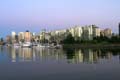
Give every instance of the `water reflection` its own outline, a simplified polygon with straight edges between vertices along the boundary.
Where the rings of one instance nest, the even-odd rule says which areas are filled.
[[[64,53],[63,55],[64,51],[60,49],[60,50],[53,49],[41,48],[36,47],[32,48],[16,48],[12,47],[10,55],[11,57],[11,61],[14,62],[24,62],[39,61],[56,61],[54,60],[58,61],[64,59]]]
[[[69,61],[67,62],[72,63],[92,63],[90,64],[95,63],[93,64],[102,63],[117,63],[115,62],[119,63],[120,59],[120,49],[78,49],[76,50],[66,50],[66,54],[67,58]]]
[[[0,47],[0,57],[3,57],[3,55],[5,59],[4,60],[6,59],[7,60],[11,62],[50,62],[48,63],[52,62],[61,63],[59,62],[64,63],[77,63],[75,64],[82,63],[96,64],[105,63],[119,63],[120,61],[120,49],[54,49],[40,48],[36,47],[32,48],[22,48],[6,47]]]

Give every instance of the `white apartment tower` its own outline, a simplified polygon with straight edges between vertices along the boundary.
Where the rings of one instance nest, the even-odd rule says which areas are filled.
[[[11,33],[12,37],[11,35],[12,39],[12,43],[14,43],[16,40],[16,32],[12,31]]]

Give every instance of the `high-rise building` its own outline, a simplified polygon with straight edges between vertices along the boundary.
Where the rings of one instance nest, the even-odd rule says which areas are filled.
[[[75,37],[75,28],[73,27],[74,28],[70,28],[69,30],[72,36]]]
[[[12,37],[11,35],[12,39],[12,43],[15,43],[16,41],[16,32],[12,31],[11,33]]]
[[[92,25],[93,29],[93,37],[99,37],[100,35],[100,28],[95,25]]]
[[[69,30],[72,35],[75,39],[76,40],[77,40],[81,39],[83,31],[81,26],[76,26],[69,29]]]
[[[26,42],[31,42],[31,34],[28,30],[24,33],[25,41]]]
[[[83,27],[83,35],[82,36],[83,40],[93,40],[93,28],[90,24],[90,26],[87,26]]]
[[[19,42],[20,41],[24,40],[24,32],[19,32],[18,35]]]
[[[75,29],[75,39],[80,38],[81,39],[82,38],[82,34],[83,32],[82,27],[78,26],[76,26]]]

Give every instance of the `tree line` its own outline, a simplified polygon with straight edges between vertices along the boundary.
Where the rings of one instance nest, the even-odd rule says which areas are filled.
[[[89,43],[96,44],[101,43],[105,44],[103,43],[117,43],[115,44],[120,43],[120,37],[118,36],[112,36],[111,38],[105,37],[107,36],[94,37],[93,40],[84,40],[80,39],[76,40],[75,39],[72,35],[73,34],[71,34],[67,35],[67,37],[63,40],[60,42],[63,44],[76,44],[83,43],[83,44],[87,43],[85,44]]]

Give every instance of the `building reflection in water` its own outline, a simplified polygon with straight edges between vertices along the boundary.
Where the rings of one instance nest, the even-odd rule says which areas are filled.
[[[119,57],[120,55],[120,50],[118,49],[119,50],[113,49],[76,49],[74,50],[66,50],[66,53],[65,53],[67,57],[68,61],[68,63],[77,63],[75,64],[80,63],[87,63],[94,64],[101,63],[101,64],[105,62],[105,61],[109,61],[107,63],[112,61],[114,56],[118,56]],[[120,59],[120,58],[118,58],[117,59],[119,63]]]
[[[7,51],[10,58],[12,62],[31,62],[33,61],[38,62],[36,61],[41,62],[61,62],[74,63],[78,64],[79,63],[88,63],[92,64],[103,63],[106,61],[111,62],[111,59],[112,61],[114,56],[118,56],[118,62],[120,61],[119,54],[120,54],[120,50],[116,50],[112,49],[114,50],[109,49],[105,50],[106,49],[72,49],[74,50],[70,49],[65,49],[67,50],[59,49],[54,49],[40,48],[36,47],[32,48],[20,48],[8,47],[10,48],[6,48],[6,52]]]
[[[41,48],[36,47],[34,48],[16,48],[12,47],[11,50],[11,55],[10,55],[11,57],[11,61],[14,62],[19,61],[17,62],[21,62],[36,61],[45,61],[43,62],[48,61],[60,61],[65,59],[64,52],[64,51],[60,49],[60,50],[53,49]]]
[[[12,62],[21,61],[31,61],[32,57],[31,49],[29,48],[23,48],[15,49],[17,48],[12,48],[12,51],[11,56]]]

